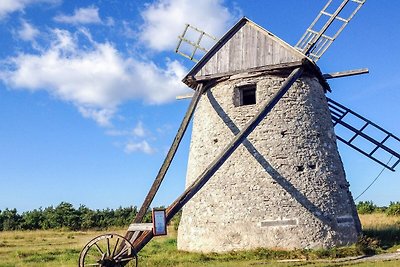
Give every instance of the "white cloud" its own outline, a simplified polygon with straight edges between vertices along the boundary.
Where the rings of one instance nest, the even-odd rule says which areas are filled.
[[[112,125],[111,120],[114,115],[116,111],[114,108],[92,108],[81,106],[78,105],[78,109],[82,115],[86,118],[92,119],[96,121],[100,126],[108,127]]]
[[[107,134],[105,135],[114,136],[127,136],[129,135],[129,131],[124,130],[110,129],[105,132]]]
[[[148,144],[148,142],[144,140],[143,141],[136,143],[131,141],[126,144],[124,150],[127,154],[129,154],[135,152],[142,152],[148,154],[152,154],[156,151]]]
[[[182,34],[186,22],[209,33],[215,35],[220,36],[237,20],[238,16],[229,12],[227,8],[223,6],[223,0],[204,0],[200,1],[186,0],[159,0],[154,3],[148,5],[146,9],[141,13],[144,20],[140,38],[144,42],[151,48],[157,51],[171,50],[175,48],[178,40],[177,36]]]
[[[142,121],[139,121],[138,123],[133,130],[133,134],[136,136],[140,137],[144,137],[145,135],[145,131]]]
[[[141,121],[139,121],[133,129],[127,130],[110,129],[106,131],[106,134],[110,136],[121,136],[140,137],[145,137],[148,132],[145,128],[143,122]]]
[[[122,21],[123,32],[125,37],[128,38],[133,39],[137,37],[138,35],[138,34],[137,30],[132,27],[133,26],[129,24],[131,23],[127,21]]]
[[[52,31],[53,39],[50,45],[39,54],[28,54],[22,53],[8,60],[8,68],[0,68],[0,78],[9,88],[34,91],[45,90],[57,98],[74,104],[84,117],[91,118],[103,126],[111,125],[110,121],[116,112],[119,105],[128,100],[135,99],[141,99],[150,104],[159,104],[173,100],[175,96],[189,90],[181,81],[187,70],[177,61],[166,61],[165,67],[161,67],[150,61],[142,61],[135,58],[122,56],[111,43],[99,43],[93,42],[90,49],[79,47],[78,35],[74,35],[67,31],[56,29]]]
[[[25,41],[34,41],[36,37],[39,33],[39,30],[32,25],[28,23],[29,22],[23,20],[21,24],[21,27],[17,32],[19,38]]]
[[[59,15],[54,18],[55,21],[64,23],[73,24],[98,24],[102,23],[98,13],[99,9],[96,7],[92,6],[90,7],[84,8],[80,8],[75,10],[73,15]]]
[[[113,18],[111,17],[107,17],[105,21],[105,25],[110,26],[114,26],[115,24],[115,22]]]
[[[31,4],[40,3],[44,3],[55,4],[60,2],[60,0],[1,0],[0,3],[0,19],[2,19],[8,15],[14,12],[18,11],[22,11],[26,8],[25,7]]]
[[[25,5],[26,5],[25,1],[21,0],[2,0],[4,1],[0,1],[0,18],[2,18],[8,14],[16,11],[24,9]]]

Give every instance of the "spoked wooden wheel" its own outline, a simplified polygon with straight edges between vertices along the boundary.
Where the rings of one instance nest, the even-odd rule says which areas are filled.
[[[132,267],[137,266],[138,262],[137,256],[134,249],[132,245],[128,240],[121,236],[117,234],[105,234],[97,237],[88,242],[81,252],[79,258],[79,267],[87,267],[91,266],[104,267]],[[124,248],[121,250],[122,246]]]

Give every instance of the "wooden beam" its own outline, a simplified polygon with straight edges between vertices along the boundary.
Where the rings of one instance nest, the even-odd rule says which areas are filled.
[[[141,223],[153,200],[158,190],[175,155],[179,145],[187,128],[191,118],[198,103],[202,95],[203,91],[203,86],[200,82],[197,87],[193,98],[184,117],[173,142],[161,167],[147,195],[137,215],[132,224]],[[126,239],[131,240],[133,236],[133,232],[128,230],[127,234],[125,236]]]
[[[237,148],[248,136],[265,117],[286,93],[291,86],[302,74],[304,70],[304,67],[295,68],[271,99],[264,104],[259,111],[244,127],[225,148],[210,164],[194,182],[185,190],[183,194],[176,199],[166,210],[166,218],[167,222],[171,220],[174,215],[206,184],[213,175],[223,164]],[[147,231],[133,243],[136,252],[139,252],[152,238],[154,236],[152,231]]]
[[[153,223],[133,223],[129,225],[128,231],[133,231],[131,232],[138,231],[149,231],[153,230]]]
[[[294,69],[302,66],[306,67],[304,71],[312,73],[316,76],[326,92],[331,90],[329,85],[326,81],[321,72],[318,66],[311,61],[304,65],[302,59],[301,61],[297,61],[264,66],[251,68],[244,70],[246,71],[241,70],[200,76],[192,77],[194,76],[189,76],[184,79],[183,82],[192,88],[196,87],[198,82],[216,82],[228,79],[235,78],[241,78],[254,77],[267,74],[275,75],[279,75],[285,77]]]
[[[247,69],[245,72],[249,74],[260,72],[266,72],[273,71],[286,70],[289,68],[297,68],[301,66],[303,62],[299,61],[294,61],[296,62],[283,63],[277,64],[258,67],[252,68]],[[245,71],[241,70],[237,70],[239,71],[233,71],[227,72],[208,75],[194,77],[197,82],[206,81],[214,79],[222,78],[227,76],[231,76],[243,73]]]
[[[182,100],[191,98],[195,95],[192,93],[189,94],[176,96],[176,100]]]
[[[331,79],[344,77],[358,75],[365,74],[369,73],[369,70],[366,68],[362,68],[364,69],[347,70],[349,71],[335,72],[331,73],[323,74],[323,77],[326,79]]]

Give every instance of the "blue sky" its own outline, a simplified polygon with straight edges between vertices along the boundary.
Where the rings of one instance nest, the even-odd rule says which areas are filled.
[[[161,164],[188,105],[188,100],[175,101],[175,96],[191,92],[179,81],[194,64],[172,52],[185,23],[190,23],[219,37],[244,15],[294,46],[326,1],[294,0],[276,1],[254,0],[221,1],[215,0],[192,1],[188,0],[123,1],[103,0],[94,1],[38,0],[2,0],[0,7],[0,209],[15,207],[20,211],[57,204],[64,200],[75,205],[84,204],[91,208],[102,208],[135,205],[140,206]],[[399,42],[400,2],[369,0],[318,63],[324,73],[368,67],[371,74],[329,81],[333,91],[329,96],[382,126],[396,135],[400,135],[399,115],[400,111]],[[358,196],[383,168],[344,145],[338,144],[353,195]],[[154,205],[168,205],[183,191],[190,138],[187,134],[155,201]],[[381,205],[387,205],[391,201],[399,201],[400,175],[386,170],[379,179],[359,200],[371,200]]]

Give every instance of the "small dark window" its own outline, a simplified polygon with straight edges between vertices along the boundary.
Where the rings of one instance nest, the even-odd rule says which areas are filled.
[[[240,106],[256,104],[256,85],[250,85],[252,86],[239,87],[240,101]]]

